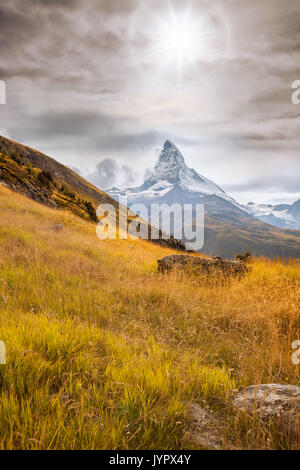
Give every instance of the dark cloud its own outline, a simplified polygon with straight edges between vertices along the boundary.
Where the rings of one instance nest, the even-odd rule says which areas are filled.
[[[13,50],[17,44],[21,48],[24,43],[31,42],[37,37],[39,32],[41,32],[41,26],[35,17],[28,13],[23,13],[13,9],[8,5],[0,5],[0,47],[1,55],[6,56],[8,51]]]
[[[100,188],[107,189],[117,185],[121,182],[126,186],[134,184],[136,177],[136,175],[130,167],[126,165],[119,165],[117,161],[110,158],[106,158],[101,161],[96,165],[96,169],[85,177],[96,186]]]
[[[109,1],[105,0],[100,0],[98,3],[98,7],[100,11],[109,15],[115,15],[113,14],[122,15],[125,13],[131,12],[136,8],[137,4],[137,0],[113,0]]]
[[[97,135],[97,133],[109,130],[114,122],[113,118],[114,117],[91,111],[78,111],[74,110],[69,112],[48,112],[38,115],[38,118],[34,124],[34,131],[38,133],[39,136],[47,136],[54,138],[62,135],[67,137],[80,135],[84,136],[88,135]]]
[[[55,8],[53,9],[59,8],[66,9],[73,8],[71,9],[78,7],[82,2],[82,0],[50,0],[52,1],[46,0],[22,0],[19,2],[23,4],[25,3],[27,7],[34,6],[48,8],[46,9]]]
[[[32,67],[24,65],[19,66],[15,64],[15,65],[10,68],[6,67],[0,67],[0,76],[2,80],[7,80],[13,78],[19,77],[32,79],[32,80],[40,78],[46,78],[48,75],[47,70],[46,68],[42,69],[37,66],[36,67]]]
[[[116,183],[117,178],[119,174],[119,168],[115,160],[107,158],[103,160],[97,164],[95,172],[89,175],[88,174],[88,179],[95,185],[99,187],[108,188],[112,186]]]

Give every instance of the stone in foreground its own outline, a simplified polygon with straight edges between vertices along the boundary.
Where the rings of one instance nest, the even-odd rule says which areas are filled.
[[[241,276],[248,272],[248,268],[244,263],[237,261],[226,260],[219,257],[207,259],[189,255],[170,255],[157,261],[158,265],[158,271],[163,273],[172,271],[174,268],[185,269],[209,275],[212,274],[221,274],[227,276]]]
[[[208,408],[192,403],[187,403],[187,411],[188,429],[186,438],[198,446],[206,449],[217,450],[222,449],[222,437],[220,421],[216,417]]]
[[[291,430],[296,432],[300,432],[300,387],[293,385],[267,384],[263,384],[259,385],[253,385],[238,393],[235,397],[233,402],[235,406],[241,410],[255,415],[263,420],[278,419]]]

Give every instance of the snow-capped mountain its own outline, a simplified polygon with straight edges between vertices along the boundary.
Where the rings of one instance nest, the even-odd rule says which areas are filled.
[[[248,203],[247,208],[250,212],[253,215],[262,221],[270,224],[276,227],[282,228],[293,229],[300,229],[300,199],[293,204],[284,204],[276,205]]]
[[[109,195],[130,207],[134,204],[144,204],[150,215],[151,204],[170,205],[179,203],[182,207],[185,204],[203,204],[205,213],[204,230],[205,245],[201,251],[210,255],[218,254],[225,257],[233,257],[247,248],[258,255],[290,257],[300,257],[300,232],[296,231],[292,232],[279,229],[263,222],[254,216],[249,206],[241,206],[215,183],[187,166],[179,149],[171,142],[167,140],[164,145],[157,162],[151,174],[141,186],[123,189],[113,187],[106,191]],[[189,245],[187,240],[183,237],[184,241]],[[161,212],[164,219],[165,213]],[[153,221],[147,220],[153,225]]]
[[[153,171],[141,186],[134,188],[128,188],[124,189],[112,188],[106,192],[115,198],[122,198],[126,196],[129,203],[136,202],[141,200],[151,200],[159,198],[165,198],[168,194],[172,195],[173,202],[182,202],[182,191],[196,195],[200,198],[204,195],[214,195],[236,204],[236,202],[211,180],[200,175],[193,169],[188,168],[180,151],[173,143],[167,140],[164,145]],[[180,201],[175,201],[176,198],[174,194],[175,190],[180,191]]]

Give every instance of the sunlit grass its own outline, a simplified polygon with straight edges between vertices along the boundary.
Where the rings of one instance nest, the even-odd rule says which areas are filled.
[[[163,276],[157,273],[156,260],[173,252],[150,243],[141,241],[101,241],[97,239],[94,226],[66,213],[46,208],[0,186],[0,339],[6,343],[8,364],[0,367],[0,449],[164,449],[181,448],[189,445],[185,439],[187,426],[186,411],[188,402],[200,403],[204,400],[220,414],[225,431],[224,448],[285,448],[291,444],[275,429],[264,429],[251,418],[242,416],[231,408],[231,390],[255,383],[291,383],[299,385],[299,367],[291,362],[291,343],[300,336],[300,263],[294,260],[289,263],[259,259],[254,261],[251,272],[243,279],[225,283],[206,283],[201,279],[178,273]],[[63,231],[55,231],[54,226],[60,223],[64,225]]]

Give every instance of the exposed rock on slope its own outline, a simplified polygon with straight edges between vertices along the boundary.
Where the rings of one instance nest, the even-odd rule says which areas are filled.
[[[186,438],[202,448],[214,450],[222,450],[222,432],[220,420],[217,415],[213,414],[207,407],[192,403],[187,404],[187,419],[189,425]]]
[[[261,385],[253,385],[247,388],[236,395],[234,399],[234,405],[241,410],[255,415],[263,420],[274,420],[279,421],[289,429],[294,432],[300,432],[300,387],[293,385],[267,384],[263,384]]]
[[[9,139],[0,136],[0,153],[5,157],[7,157],[11,160],[5,164],[3,159],[0,166],[0,178],[13,188],[13,184],[20,191],[22,184],[24,189],[25,194],[38,200],[38,193],[40,188],[44,188],[44,185],[38,180],[35,186],[32,181],[34,191],[31,190],[31,186],[28,182],[28,178],[32,175],[30,170],[38,170],[48,172],[57,183],[64,186],[67,192],[75,194],[75,196],[91,202],[95,207],[101,203],[113,204],[117,208],[117,202],[107,194],[89,183],[70,169],[48,156],[38,151],[26,146],[17,143]],[[59,205],[55,193],[52,200],[48,193],[40,202],[46,202],[50,205]],[[12,160],[15,164],[13,167]]]
[[[195,256],[185,255],[171,255],[158,260],[158,270],[163,273],[168,272],[175,268],[184,269],[198,273],[209,275],[230,276],[241,276],[247,272],[248,272],[248,268],[244,263],[237,261],[225,260],[218,257],[214,259],[206,259]]]

